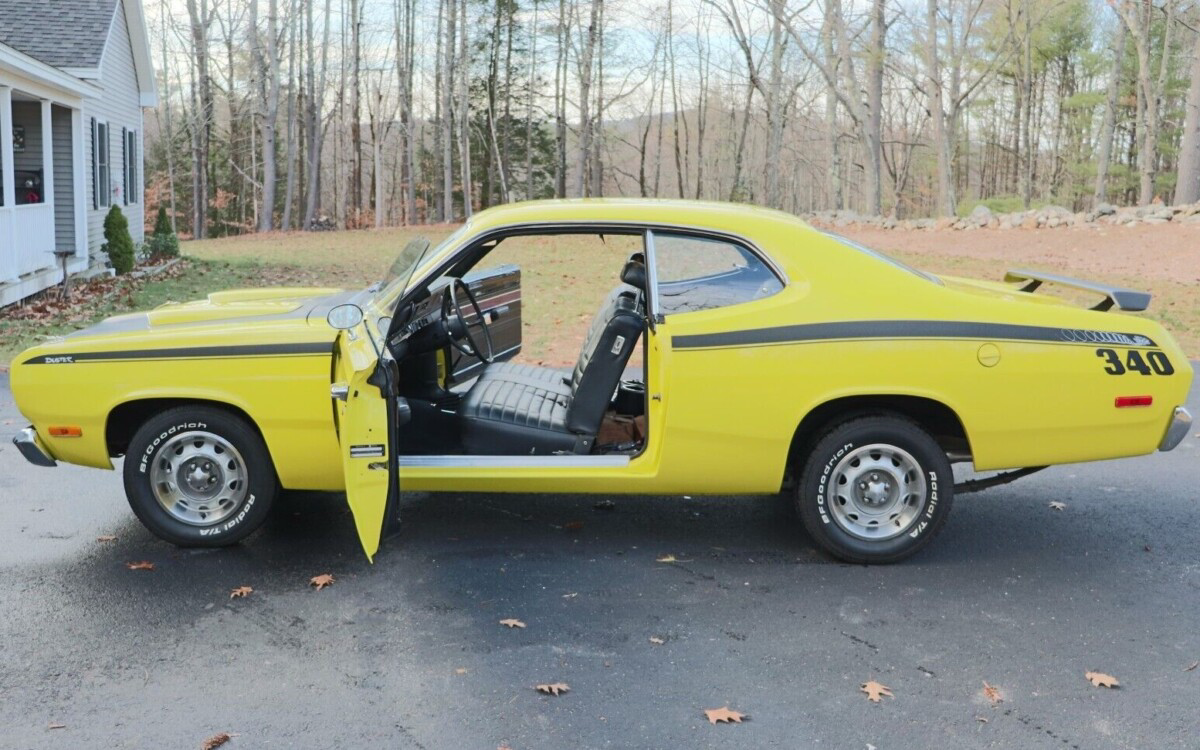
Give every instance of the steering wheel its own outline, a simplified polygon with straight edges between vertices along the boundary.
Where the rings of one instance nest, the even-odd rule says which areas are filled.
[[[477,301],[466,283],[461,278],[455,278],[447,289],[442,312],[451,345],[465,355],[475,357],[484,363],[489,364],[493,362],[494,352],[492,337],[485,317]],[[465,295],[475,316],[475,323],[467,323],[459,300],[459,292]],[[486,354],[472,333],[473,328],[481,329],[483,336],[482,340],[486,343]],[[459,341],[454,332],[460,330],[465,341]],[[451,325],[449,317],[452,310],[457,325]]]

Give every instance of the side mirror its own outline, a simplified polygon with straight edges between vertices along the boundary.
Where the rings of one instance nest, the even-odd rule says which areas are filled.
[[[342,304],[333,308],[328,312],[326,320],[331,327],[337,330],[347,330],[355,327],[363,321],[364,317],[363,310],[358,306],[354,304]]]

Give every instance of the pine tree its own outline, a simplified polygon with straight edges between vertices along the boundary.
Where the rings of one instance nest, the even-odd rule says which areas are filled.
[[[154,257],[179,257],[179,241],[172,228],[165,206],[160,206],[157,214],[153,232],[148,243],[149,254]]]
[[[106,216],[104,222],[104,235],[106,240],[101,249],[108,255],[110,263],[118,275],[127,273],[133,269],[135,259],[133,242],[129,230],[128,221],[118,206],[114,204]]]

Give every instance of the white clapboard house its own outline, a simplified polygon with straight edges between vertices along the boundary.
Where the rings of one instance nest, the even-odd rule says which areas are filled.
[[[135,243],[143,241],[143,108],[156,105],[154,78],[141,0],[0,0],[0,307],[15,302],[61,281],[64,265],[71,275],[103,265],[103,218],[114,203],[126,214]]]

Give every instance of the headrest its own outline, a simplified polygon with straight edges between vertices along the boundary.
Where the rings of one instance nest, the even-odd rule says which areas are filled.
[[[621,273],[621,280],[625,283],[635,287],[643,292],[646,289],[647,281],[647,276],[645,266],[643,263],[630,259],[625,265]]]

